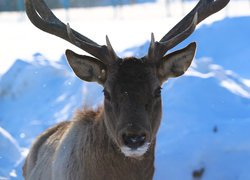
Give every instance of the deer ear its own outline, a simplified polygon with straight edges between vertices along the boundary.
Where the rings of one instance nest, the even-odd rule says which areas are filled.
[[[92,82],[97,82],[103,85],[105,83],[106,79],[106,75],[107,71],[106,70],[106,66],[99,60],[95,58],[87,56],[81,55],[79,55],[70,50],[66,50],[66,56],[69,64],[76,75],[81,79],[85,81]]]
[[[194,57],[196,49],[196,44],[197,43],[193,42],[186,47],[180,50],[178,50],[167,55],[163,57],[157,70],[158,72],[158,76],[160,80],[162,83],[168,79],[170,77],[177,77],[183,75],[191,64],[192,61]]]

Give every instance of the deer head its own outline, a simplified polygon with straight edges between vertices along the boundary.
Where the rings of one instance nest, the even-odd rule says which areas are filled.
[[[101,46],[74,30],[68,24],[66,25],[56,17],[42,0],[26,0],[26,11],[29,18],[34,25],[40,29],[49,33],[53,34],[66,40],[92,55],[94,57],[79,55],[70,50],[66,50],[66,57],[75,74],[82,80],[92,82],[96,82],[103,86],[103,90],[105,98],[104,103],[104,117],[105,126],[110,137],[126,156],[133,157],[139,157],[145,154],[151,143],[153,143],[160,124],[162,107],[161,98],[161,86],[169,77],[177,77],[185,73],[192,61],[196,50],[196,43],[192,42],[186,47],[166,55],[167,51],[174,47],[188,37],[195,29],[196,25],[207,17],[223,8],[230,0],[200,0],[190,13],[188,14],[159,41],[155,41],[153,33],[151,36],[151,41],[147,56],[140,58],[131,57],[129,58],[122,58],[118,57],[112,47],[108,37],[106,37],[107,45]]]

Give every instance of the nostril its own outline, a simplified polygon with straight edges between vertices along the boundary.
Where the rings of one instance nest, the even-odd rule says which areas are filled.
[[[140,135],[132,134],[123,134],[122,136],[124,144],[125,145],[133,149],[136,149],[141,146],[145,144],[146,140],[146,135],[144,134]]]

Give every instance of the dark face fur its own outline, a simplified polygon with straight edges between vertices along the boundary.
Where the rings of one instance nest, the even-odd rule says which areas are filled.
[[[134,58],[118,59],[111,64],[105,64],[99,60],[88,56],[81,56],[69,50],[66,51],[66,55],[69,63],[76,75],[81,79],[86,81],[97,82],[104,87],[104,94],[105,98],[104,103],[104,119],[108,134],[112,140],[120,149],[125,156],[137,158],[142,157],[147,151],[151,143],[154,141],[160,124],[162,111],[161,98],[161,85],[170,77],[176,77],[182,75],[190,65],[195,53],[195,43],[192,43],[188,46],[178,51],[176,51],[163,57],[160,61],[156,62],[146,57],[139,59]]]
[[[106,125],[111,136],[116,143],[121,149],[124,154],[128,156],[141,156],[147,151],[148,147],[155,137],[160,124],[162,107],[161,106],[161,85],[157,77],[156,64],[144,62],[138,59],[133,58],[129,58],[120,63],[115,63],[112,68],[112,71],[108,72],[108,78],[104,85],[104,92],[105,100],[104,104]]]

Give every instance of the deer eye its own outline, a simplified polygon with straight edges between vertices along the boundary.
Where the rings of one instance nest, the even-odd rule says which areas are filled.
[[[109,100],[110,102],[111,98],[111,97],[108,91],[104,89],[103,91],[105,99]]]
[[[163,88],[159,87],[155,90],[154,95],[155,98],[159,98],[161,95],[161,89]]]

